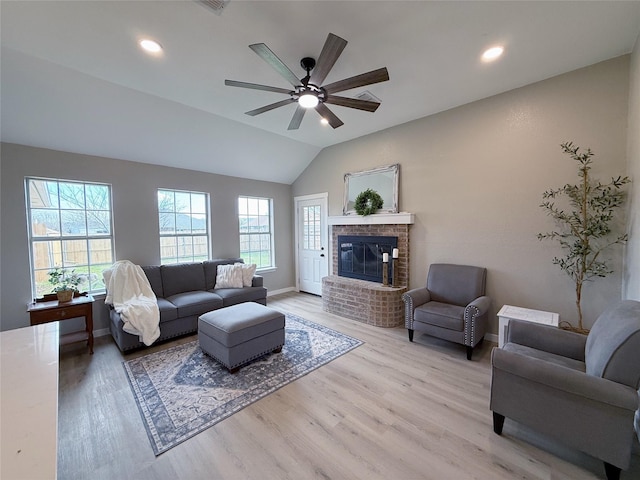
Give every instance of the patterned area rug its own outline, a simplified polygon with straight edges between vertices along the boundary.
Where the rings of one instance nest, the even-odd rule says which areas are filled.
[[[231,374],[218,363],[203,353],[196,341],[134,359],[123,363],[127,375],[155,455],[160,454],[226,418],[236,412],[317,368],[361,345],[361,341],[287,312],[285,327],[285,344],[281,353],[268,355],[242,368],[235,374]]]

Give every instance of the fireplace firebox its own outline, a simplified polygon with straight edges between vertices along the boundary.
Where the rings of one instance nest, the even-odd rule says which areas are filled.
[[[392,268],[391,260],[393,248],[397,248],[398,242],[398,237],[389,236],[338,235],[338,275],[344,277],[353,278],[375,282],[382,283],[383,279],[383,254],[387,253],[389,257],[389,279],[392,279]]]

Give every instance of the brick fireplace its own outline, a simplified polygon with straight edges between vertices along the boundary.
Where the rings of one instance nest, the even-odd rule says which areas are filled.
[[[376,214],[365,217],[357,216],[330,217],[332,250],[332,272],[338,273],[338,236],[347,235],[351,236],[388,237],[397,237],[397,247],[399,251],[399,257],[397,261],[397,287],[384,286],[380,283],[333,275],[322,278],[322,289],[323,310],[335,314],[380,327],[394,327],[402,325],[404,321],[404,305],[400,296],[407,291],[409,283],[409,229],[413,221],[413,214],[399,213],[401,214]]]

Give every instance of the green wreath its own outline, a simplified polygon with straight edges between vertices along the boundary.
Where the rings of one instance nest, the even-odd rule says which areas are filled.
[[[367,189],[359,194],[356,198],[355,203],[355,210],[359,215],[366,216],[376,212],[376,211],[382,207],[384,203],[382,197],[375,191],[371,189]]]

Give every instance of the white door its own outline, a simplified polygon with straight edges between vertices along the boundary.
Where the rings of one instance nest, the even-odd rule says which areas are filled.
[[[297,248],[296,265],[298,284],[298,290],[318,295],[322,294],[322,278],[328,274],[329,257],[327,215],[327,193],[315,195],[309,195],[295,198],[296,214],[295,218],[296,228],[296,244]]]

